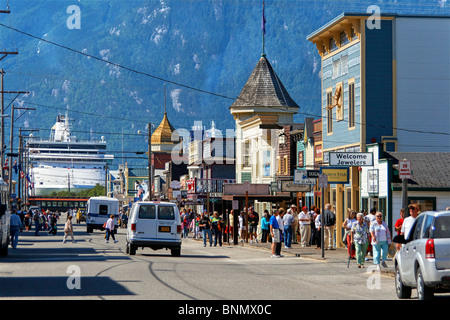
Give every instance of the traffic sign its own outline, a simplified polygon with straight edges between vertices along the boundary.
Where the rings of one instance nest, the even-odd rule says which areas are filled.
[[[410,161],[406,160],[401,160],[403,161],[399,161],[399,178],[402,179],[411,179],[411,166]]]
[[[328,182],[328,176],[326,174],[322,173],[323,174],[319,174],[318,183],[319,181],[319,188],[327,188]]]

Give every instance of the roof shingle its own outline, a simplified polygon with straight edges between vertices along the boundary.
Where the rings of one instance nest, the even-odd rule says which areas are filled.
[[[264,55],[260,59],[238,97],[231,106],[231,108],[240,107],[256,107],[260,106],[265,107],[282,107],[299,108],[296,102],[292,99],[279,78]]]

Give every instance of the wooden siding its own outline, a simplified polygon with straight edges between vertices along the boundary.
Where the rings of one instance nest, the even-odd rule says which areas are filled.
[[[342,51],[328,57],[322,61],[322,132],[323,150],[333,149],[352,144],[360,143],[360,121],[361,109],[360,90],[361,85],[360,78],[360,64],[361,60],[360,55],[360,41]],[[337,121],[336,112],[337,107],[332,108],[333,118],[333,133],[327,134],[328,121],[327,114],[327,91],[332,90],[333,96],[337,85],[342,85],[343,89],[343,120]],[[348,106],[349,102],[348,95],[348,83],[350,79],[355,82],[355,128],[349,130],[348,113]],[[339,70],[335,70],[337,65],[339,65]],[[335,64],[335,69],[333,72],[333,64]]]

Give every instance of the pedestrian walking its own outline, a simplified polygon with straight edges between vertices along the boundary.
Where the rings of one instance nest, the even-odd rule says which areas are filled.
[[[355,246],[357,265],[358,268],[364,268],[365,258],[367,251],[368,241],[368,237],[369,231],[367,223],[364,219],[364,213],[357,213],[357,222],[353,223],[351,230],[351,241]]]
[[[212,220],[211,218],[211,223],[212,231],[214,235],[214,246],[217,246],[217,242],[219,242],[219,246],[222,246],[222,219],[219,215],[217,211],[214,211],[213,216]]]
[[[394,228],[397,233],[397,235],[400,235],[405,215],[405,214],[403,207],[400,211],[400,217],[396,222],[394,226]],[[403,244],[397,243],[396,244],[396,248],[397,252],[401,249],[402,245]]]
[[[316,207],[317,206],[313,205],[310,207],[310,211],[309,214],[311,218],[310,223],[311,234],[309,242],[309,246],[317,244],[316,243],[316,232],[317,232],[315,224],[316,214],[316,210],[315,212]]]
[[[281,253],[281,247],[284,240],[283,229],[284,231],[283,219],[285,212],[284,208],[280,208],[278,212],[278,216],[276,218],[279,226],[280,240],[277,244],[276,247],[276,255],[279,257],[283,257],[283,255]]]
[[[278,216],[278,211],[274,210],[269,222],[270,228],[270,233],[272,238],[272,242],[271,247],[272,253],[271,258],[276,258],[281,257],[277,254],[276,250],[277,244],[281,242],[280,236],[280,232],[277,218]]]
[[[304,247],[309,246],[309,242],[311,234],[311,228],[310,226],[311,218],[308,212],[308,207],[304,206],[299,214],[300,231],[301,239],[301,247]]]
[[[115,243],[119,242],[115,239],[114,233],[115,227],[114,219],[114,215],[110,215],[110,217],[107,221],[105,225],[106,235],[106,243],[109,243],[109,241],[110,235],[114,241],[114,243]]]
[[[241,240],[239,241],[243,242],[245,238],[245,229],[246,231],[245,224],[245,220],[244,211],[241,211],[239,217],[238,216],[239,222],[239,236]]]
[[[315,207],[315,222],[316,234],[315,232],[316,238],[316,249],[320,249],[321,248],[322,236],[321,216],[320,208]]]
[[[40,226],[40,214],[38,210],[34,210],[33,213],[33,221],[35,225],[35,236],[39,236]]]
[[[283,229],[284,241],[285,249],[291,249],[292,237],[293,221],[294,219],[289,209],[284,215],[282,219],[283,219]]]
[[[24,221],[25,227],[25,231],[29,231],[31,228],[31,223],[32,219],[30,218],[32,218],[28,212],[25,214]]]
[[[371,223],[369,230],[372,238],[373,256],[373,261],[379,270],[381,266],[387,268],[386,262],[387,258],[388,250],[388,245],[392,243],[391,235],[389,229],[386,224],[382,219],[382,212],[376,212],[375,216],[376,220]]]
[[[331,210],[331,206],[328,202],[325,206],[325,209],[323,213],[324,215],[324,221],[323,232],[325,232],[324,237],[324,246],[326,245],[327,246],[326,250],[334,250],[334,232],[336,220],[336,216],[335,215]]]
[[[262,233],[261,240],[262,243],[267,243],[268,237],[270,234],[270,218],[268,210],[264,210],[264,212],[263,216],[261,220],[261,229]]]
[[[212,235],[211,225],[209,216],[208,216],[207,212],[203,212],[202,216],[199,222],[200,231],[202,232],[203,242],[205,248],[206,246],[206,237],[208,234],[209,243],[211,248],[213,242]]]
[[[417,204],[409,204],[408,208],[410,215],[410,216],[404,219],[401,230],[401,234],[404,235],[405,239],[408,239],[409,235],[409,233],[414,222],[417,217],[419,212],[419,208]]]
[[[257,229],[259,221],[259,216],[257,212],[255,212],[253,207],[249,207],[249,214],[248,218],[249,228],[250,243],[253,243],[253,241],[258,242],[257,237]]]
[[[75,243],[75,241],[73,231],[73,226],[72,222],[73,216],[71,215],[69,215],[67,220],[65,224],[64,231],[64,237],[62,242],[65,243],[68,236],[71,236],[72,242]]]
[[[234,210],[232,209],[229,214],[228,217],[229,225],[228,229],[229,241],[234,241],[234,230],[235,232],[234,225]]]
[[[292,204],[289,210],[288,210],[293,217],[292,235],[293,237],[292,243],[297,244],[298,242],[298,238],[297,240],[298,235],[299,225],[297,208],[295,204]]]
[[[48,235],[52,236],[56,236],[57,234],[57,218],[55,213],[54,213],[50,215],[49,220],[49,228]]]
[[[10,217],[10,239],[11,245],[13,249],[17,249],[16,248],[18,244],[20,230],[23,229],[22,221],[15,211],[13,211]]]
[[[189,213],[187,213],[185,209],[183,209],[181,217],[182,224],[183,230],[183,236],[184,238],[188,238],[190,221],[190,217]]]
[[[351,230],[353,223],[357,222],[356,217],[356,212],[353,210],[348,209],[348,215],[342,226],[344,228],[345,232],[344,231],[343,241],[347,247],[348,253],[350,259],[355,259],[355,250],[352,246],[351,239]]]

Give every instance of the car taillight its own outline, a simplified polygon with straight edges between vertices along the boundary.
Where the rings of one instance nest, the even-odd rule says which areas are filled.
[[[426,243],[425,250],[425,258],[430,259],[434,259],[435,257],[435,251],[434,240],[432,239],[428,239]]]
[[[136,224],[134,223],[132,224],[131,225],[131,231],[134,231],[135,233],[136,229]]]
[[[181,225],[177,225],[177,233],[181,234],[182,233],[182,229]]]

